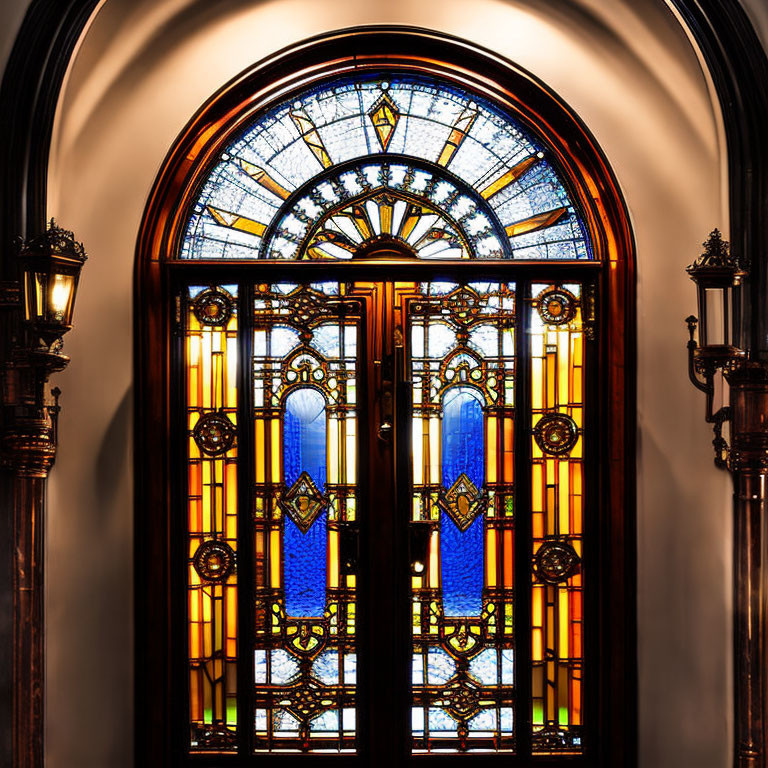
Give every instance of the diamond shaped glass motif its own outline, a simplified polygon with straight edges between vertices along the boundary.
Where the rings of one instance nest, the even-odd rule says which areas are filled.
[[[372,122],[383,151],[387,151],[390,142],[400,117],[400,113],[396,105],[390,96],[385,92],[374,104],[368,111],[368,115]]]
[[[442,497],[442,503],[445,510],[459,529],[463,531],[469,527],[483,508],[483,495],[465,473],[461,473],[453,485]]]
[[[308,473],[304,470],[289,490],[285,493],[281,500],[281,506],[303,533],[306,533],[315,521],[323,508],[324,497],[316,487]]]

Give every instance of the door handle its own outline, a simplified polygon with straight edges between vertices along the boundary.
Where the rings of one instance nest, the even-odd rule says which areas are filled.
[[[429,547],[432,530],[432,524],[428,521],[414,521],[409,524],[409,559],[411,575],[416,576],[423,576],[427,570],[429,553]]]
[[[339,569],[341,575],[353,575],[357,573],[357,568],[359,560],[359,526],[355,523],[345,523],[340,526],[339,531]]]

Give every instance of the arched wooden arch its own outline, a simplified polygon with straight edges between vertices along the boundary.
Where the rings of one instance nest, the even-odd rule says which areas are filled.
[[[171,697],[168,643],[173,619],[171,593],[178,587],[168,566],[174,545],[169,514],[173,460],[166,437],[174,428],[170,368],[174,320],[168,288],[168,272],[188,265],[175,261],[191,205],[208,172],[229,142],[265,109],[297,91],[334,76],[385,68],[436,75],[496,102],[547,145],[570,194],[578,206],[593,245],[600,297],[594,311],[600,345],[595,402],[605,404],[594,429],[599,438],[599,513],[592,532],[598,550],[599,580],[593,614],[600,632],[589,639],[601,666],[593,671],[596,683],[592,705],[599,725],[599,765],[633,765],[636,751],[635,567],[634,456],[635,431],[634,356],[635,341],[634,248],[627,212],[615,178],[597,143],[575,113],[536,77],[494,54],[455,38],[420,29],[367,27],[331,33],[291,46],[233,79],[205,103],[183,131],[167,156],[149,198],[138,240],[136,268],[137,478],[136,531],[137,663],[137,758],[143,765],[171,765],[169,732],[183,723],[167,723]],[[321,274],[328,264],[301,263],[308,276]],[[227,263],[209,264],[218,276],[227,272]],[[206,263],[196,260],[196,269],[206,269]]]

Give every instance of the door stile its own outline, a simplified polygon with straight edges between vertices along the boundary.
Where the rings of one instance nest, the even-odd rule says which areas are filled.
[[[254,734],[252,714],[254,710],[254,685],[253,652],[255,633],[254,559],[253,555],[254,539],[253,510],[251,501],[255,480],[255,468],[251,451],[246,448],[254,445],[253,376],[253,317],[254,297],[253,282],[243,281],[238,288],[240,328],[238,371],[238,383],[240,390],[238,401],[239,450],[238,495],[238,583],[239,597],[238,606],[239,642],[238,655],[240,662],[238,666],[238,730],[240,753],[247,756],[254,753]]]
[[[409,526],[412,489],[412,383],[407,373],[404,335],[407,331],[407,318],[401,311],[399,324],[395,331],[394,339],[395,355],[395,447],[396,451],[395,484],[397,498],[395,522],[396,553],[394,593],[397,597],[398,609],[395,622],[396,642],[395,647],[394,688],[397,695],[397,705],[393,712],[392,728],[397,739],[398,753],[398,764],[405,765],[411,757],[411,658],[412,654],[410,580]],[[407,307],[407,300],[400,305]]]
[[[516,288],[515,408],[514,457],[515,479],[514,491],[515,505],[515,583],[514,596],[515,618],[516,681],[515,712],[517,753],[523,759],[530,758],[531,752],[532,711],[531,696],[531,613],[530,586],[532,577],[530,552],[532,536],[531,531],[531,427],[530,423],[522,423],[522,418],[530,420],[531,406],[530,326],[531,290],[529,280],[517,280]]]
[[[361,593],[366,641],[360,643],[360,651],[366,655],[361,661],[361,673],[367,687],[364,719],[368,736],[364,739],[371,759],[383,765],[398,764],[399,751],[390,721],[399,703],[395,681],[397,636],[397,596],[392,588],[397,573],[394,522],[397,500],[394,469],[394,379],[392,343],[393,321],[390,283],[376,283],[364,289],[368,321],[366,328],[366,372],[367,436],[364,444],[367,450],[366,507],[363,550],[368,590]]]

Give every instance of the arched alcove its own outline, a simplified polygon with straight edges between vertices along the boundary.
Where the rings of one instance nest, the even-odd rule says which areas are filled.
[[[678,23],[662,3],[614,4],[610,9],[573,2],[546,8],[485,2],[467,14],[463,3],[421,6],[324,4],[322,12],[296,2],[259,4],[229,3],[214,10],[199,3],[129,4],[111,0],[100,9],[77,50],[60,100],[49,179],[49,211],[84,239],[91,255],[79,300],[77,328],[67,345],[75,361],[61,380],[67,401],[62,421],[62,450],[50,491],[48,708],[50,765],[128,765],[131,739],[131,646],[132,518],[130,481],[131,373],[131,268],[142,210],[162,158],[192,113],[217,88],[251,63],[302,37],[355,24],[388,23],[433,27],[496,50],[540,76],[574,108],[604,148],[626,198],[638,240],[638,504],[640,712],[640,752],[643,765],[725,765],[727,760],[729,567],[726,520],[726,479],[700,469],[709,465],[705,427],[700,422],[697,402],[689,395],[675,330],[687,311],[689,291],[682,270],[711,226],[724,224],[721,170],[724,166],[717,112],[697,59]],[[87,726],[94,734],[87,745],[74,736]]]

